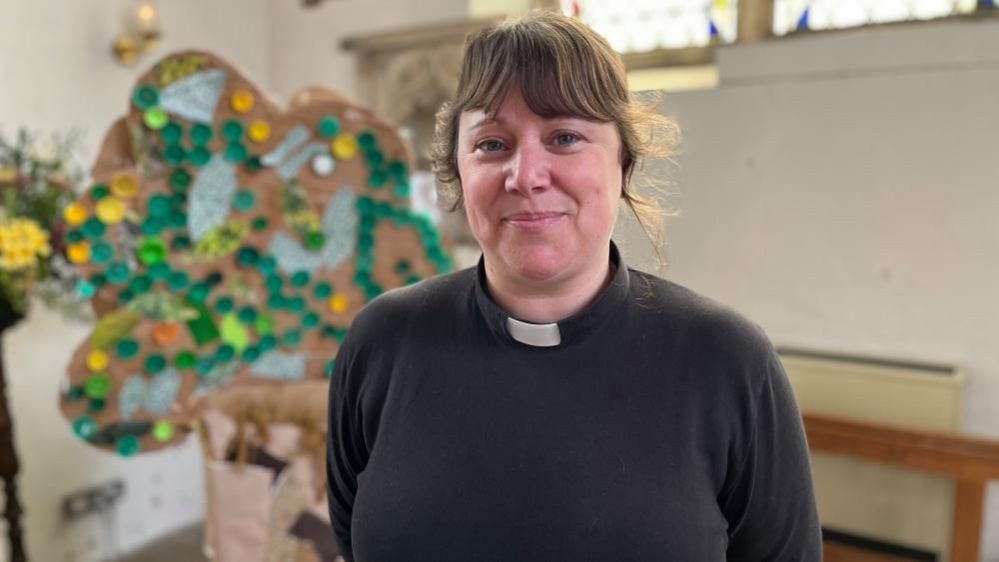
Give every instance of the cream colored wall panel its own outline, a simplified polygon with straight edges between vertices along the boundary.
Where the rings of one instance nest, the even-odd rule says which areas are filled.
[[[955,431],[959,429],[965,376],[960,369],[941,366],[824,355],[781,349],[781,357],[802,411],[841,415],[864,420],[929,429]],[[899,468],[829,453],[818,452],[811,455],[816,491],[822,525],[836,530],[938,553],[941,561],[946,561],[950,543],[954,500],[954,482],[949,478],[923,472]]]

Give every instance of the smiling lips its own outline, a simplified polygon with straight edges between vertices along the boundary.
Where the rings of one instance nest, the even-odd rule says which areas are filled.
[[[515,227],[526,230],[542,230],[551,226],[561,219],[566,214],[559,212],[519,212],[507,216],[502,220],[508,224]]]

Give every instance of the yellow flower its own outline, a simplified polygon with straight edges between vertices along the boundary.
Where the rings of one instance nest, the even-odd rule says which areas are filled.
[[[14,181],[17,177],[17,170],[12,167],[5,167],[0,169],[0,182],[10,182]]]

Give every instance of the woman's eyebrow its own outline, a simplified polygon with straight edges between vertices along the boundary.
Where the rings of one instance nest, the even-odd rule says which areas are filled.
[[[476,129],[488,124],[493,124],[493,123],[502,125],[504,122],[503,118],[498,116],[494,117],[486,116],[468,128],[472,130]]]

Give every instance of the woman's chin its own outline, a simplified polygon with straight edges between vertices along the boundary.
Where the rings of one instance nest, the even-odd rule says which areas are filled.
[[[511,273],[527,281],[540,282],[558,280],[567,269],[570,261],[570,257],[561,252],[544,249],[536,249],[532,250],[519,252],[506,260]]]

